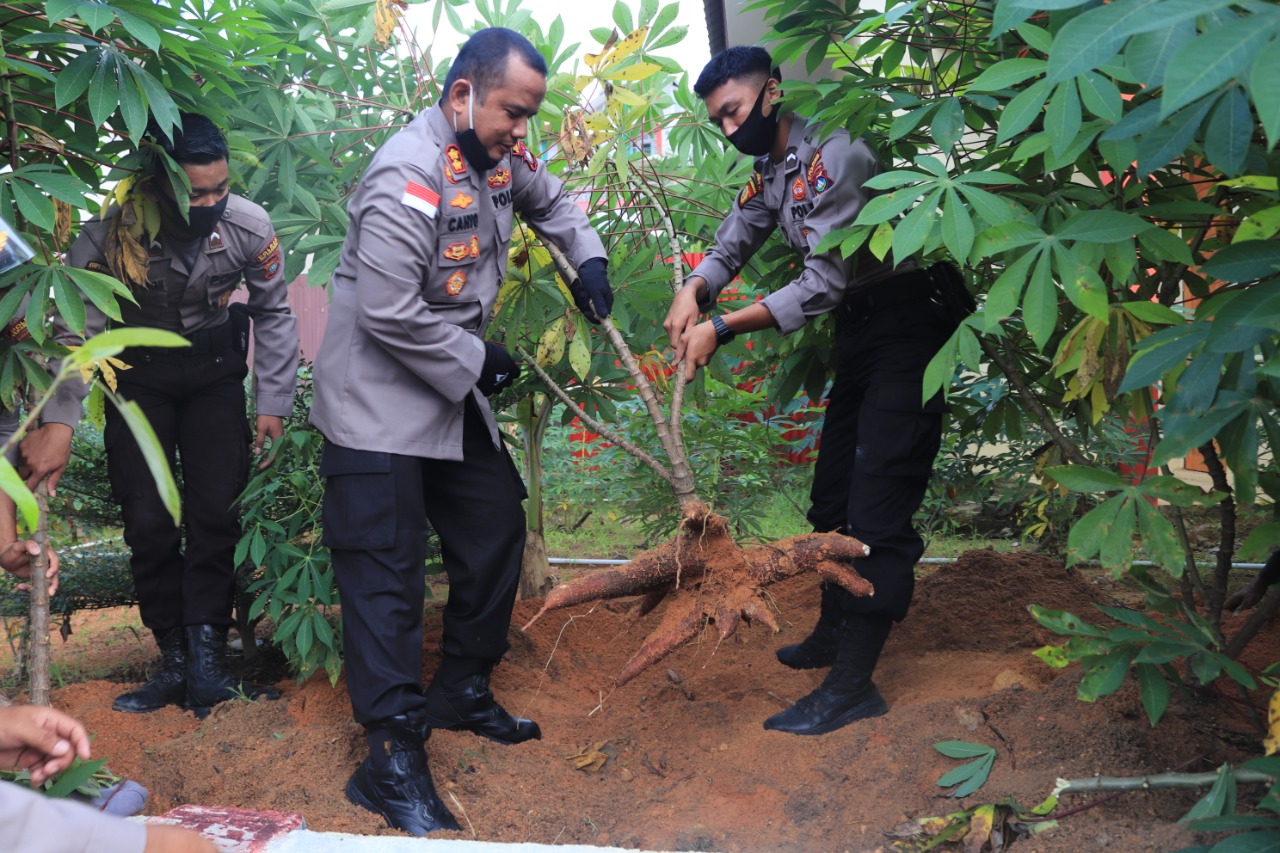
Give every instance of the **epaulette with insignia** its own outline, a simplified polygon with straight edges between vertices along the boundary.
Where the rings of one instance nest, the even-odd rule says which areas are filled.
[[[760,171],[755,171],[740,193],[738,200],[739,207],[744,207],[753,197],[761,192],[763,188],[763,179]]]
[[[806,180],[815,195],[822,195],[834,182],[827,173],[821,158],[821,149],[817,149],[809,163],[806,174]]]
[[[538,159],[523,141],[517,141],[511,150],[512,155],[522,160],[530,171],[537,171],[538,165]]]

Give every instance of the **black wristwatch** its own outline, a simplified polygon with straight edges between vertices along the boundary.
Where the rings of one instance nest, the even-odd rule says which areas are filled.
[[[712,317],[711,322],[715,330],[717,343],[718,346],[724,346],[731,342],[735,338],[737,333],[728,325],[720,315],[716,315]]]

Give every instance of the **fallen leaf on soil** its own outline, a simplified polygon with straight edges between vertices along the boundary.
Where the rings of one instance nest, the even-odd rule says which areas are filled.
[[[578,753],[564,757],[574,765],[576,769],[592,772],[598,772],[607,761],[609,756],[601,751],[608,741],[600,741],[584,748]]]

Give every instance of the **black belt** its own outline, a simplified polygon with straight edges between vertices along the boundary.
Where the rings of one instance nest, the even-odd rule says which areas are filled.
[[[129,347],[121,357],[127,362],[130,355],[135,358],[146,357],[151,358],[181,356],[196,356],[221,355],[233,349],[235,335],[232,323],[229,319],[218,326],[198,330],[181,336],[191,343],[189,347]]]
[[[928,270],[918,269],[894,275],[884,281],[848,294],[836,311],[847,319],[861,319],[882,310],[905,304],[926,301],[936,301],[937,287]]]

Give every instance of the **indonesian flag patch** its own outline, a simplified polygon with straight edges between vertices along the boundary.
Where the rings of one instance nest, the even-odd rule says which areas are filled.
[[[439,194],[424,186],[413,181],[408,181],[402,197],[402,204],[417,210],[429,219],[433,219],[437,215],[440,198]]]

